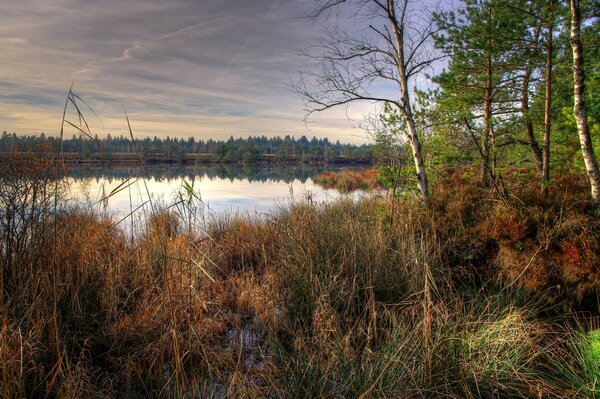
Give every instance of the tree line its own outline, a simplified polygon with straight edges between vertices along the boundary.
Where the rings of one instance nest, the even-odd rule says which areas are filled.
[[[585,171],[589,181],[591,197],[594,202],[600,202],[600,176],[596,159],[600,129],[600,7],[599,0],[462,0],[459,5],[444,9],[449,4],[403,0],[318,0],[312,18],[347,17],[357,22],[350,28],[340,25],[329,30],[325,36],[304,51],[304,55],[315,63],[315,69],[301,73],[294,88],[304,97],[307,115],[358,101],[376,102],[383,105],[381,113],[368,119],[370,131],[389,162],[399,168],[412,163],[413,177],[422,199],[428,203],[430,194],[429,179],[439,168],[454,164],[477,163],[480,167],[482,181],[504,198],[509,194],[504,183],[504,176],[515,168],[530,168],[538,177],[541,197],[547,198],[554,172]],[[443,71],[436,65],[443,60],[447,63]]]
[[[181,162],[187,159],[199,159],[207,161],[240,162],[253,162],[269,159],[284,161],[315,162],[330,162],[343,159],[367,162],[372,159],[372,145],[365,144],[359,145],[328,141],[330,139],[302,136],[297,139],[288,135],[284,137],[272,137],[260,136],[244,138],[231,137],[227,140],[184,138],[150,138],[136,139],[134,143],[130,138],[122,135],[114,137],[110,135],[100,138],[96,135],[92,138],[87,138],[83,135],[75,135],[60,142],[55,137],[48,137],[44,134],[38,135],[18,135],[4,132],[0,138],[0,153],[10,153],[14,151],[26,152],[50,143],[50,151],[59,151],[85,159],[99,158],[112,159],[137,153],[145,160]]]

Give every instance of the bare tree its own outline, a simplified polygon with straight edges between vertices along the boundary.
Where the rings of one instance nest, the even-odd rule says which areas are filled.
[[[329,18],[342,12],[351,12],[354,19],[359,24],[364,24],[365,29],[356,28],[356,32],[350,33],[339,25],[329,30],[327,36],[304,51],[304,55],[318,62],[320,68],[319,72],[303,72],[294,88],[305,98],[307,117],[312,113],[358,101],[380,102],[392,105],[398,110],[403,119],[407,141],[411,147],[420,195],[424,203],[429,201],[428,183],[420,140],[411,102],[410,80],[426,69],[436,60],[442,58],[434,52],[430,40],[436,32],[430,10],[436,7],[416,9],[416,3],[410,0],[316,0],[317,8],[312,16]],[[385,85],[386,90],[381,90],[381,84]]]
[[[589,127],[587,121],[587,114],[584,96],[585,90],[585,81],[583,51],[580,35],[581,14],[579,4],[579,0],[570,0],[571,16],[571,31],[570,42],[573,53],[574,104],[574,113],[578,129],[581,147],[584,160],[590,182],[592,199],[596,204],[600,204],[600,173],[593,149]]]

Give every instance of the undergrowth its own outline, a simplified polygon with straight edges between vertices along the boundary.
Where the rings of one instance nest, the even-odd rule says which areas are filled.
[[[31,191],[32,186],[2,174],[2,269],[0,315],[0,393],[6,397],[122,397],[357,398],[402,397],[410,398],[599,397],[597,320],[594,315],[583,317],[574,311],[591,308],[598,291],[598,239],[596,219],[573,189],[553,194],[554,202],[542,204],[522,186],[519,200],[498,201],[463,170],[449,175],[437,187],[431,211],[406,197],[393,207],[387,198],[344,199],[327,205],[301,201],[280,208],[270,218],[256,219],[241,216],[197,217],[191,191],[172,207],[154,205],[141,234],[131,237],[113,220],[92,212],[65,206],[56,179],[38,178],[34,190],[44,197],[45,212],[27,212],[27,201],[8,201]]]

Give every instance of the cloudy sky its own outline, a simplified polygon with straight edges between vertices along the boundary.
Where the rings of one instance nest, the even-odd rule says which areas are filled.
[[[93,132],[99,135],[127,133],[122,106],[127,110],[135,135],[213,138],[255,135],[314,135],[349,142],[365,142],[365,135],[357,125],[364,115],[375,110],[375,105],[367,103],[315,115],[309,125],[305,125],[302,99],[289,88],[290,82],[296,78],[298,71],[309,68],[308,61],[298,55],[299,50],[311,44],[327,27],[327,21],[312,22],[303,17],[313,8],[314,0],[1,0],[0,22],[0,130],[25,134],[40,132],[55,134],[59,129],[65,98],[70,86],[90,104],[103,123],[93,122]]]

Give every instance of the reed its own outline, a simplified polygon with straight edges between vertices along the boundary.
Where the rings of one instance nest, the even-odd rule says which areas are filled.
[[[372,190],[378,188],[382,188],[383,186],[379,179],[380,175],[379,171],[375,169],[366,169],[357,171],[346,170],[338,172],[323,172],[313,177],[313,181],[318,185],[327,189],[336,189],[342,192],[349,192],[359,190]]]

